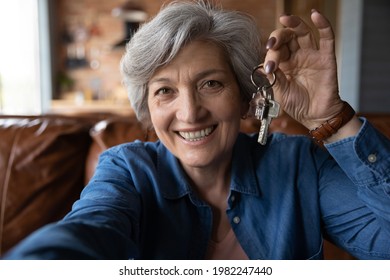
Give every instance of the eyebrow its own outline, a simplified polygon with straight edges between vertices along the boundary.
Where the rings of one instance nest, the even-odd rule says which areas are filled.
[[[196,80],[201,79],[208,76],[209,75],[217,73],[224,73],[228,72],[224,69],[210,69],[201,72],[195,75],[194,79]],[[170,82],[171,80],[170,78],[162,77],[161,78],[151,79],[148,84],[150,85],[151,84],[162,82]]]

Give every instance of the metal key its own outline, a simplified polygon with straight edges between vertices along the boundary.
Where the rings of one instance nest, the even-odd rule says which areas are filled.
[[[261,119],[261,124],[259,132],[258,141],[261,145],[265,145],[267,141],[269,127],[273,118],[277,117],[279,113],[280,107],[279,103],[269,98],[268,102],[269,106],[268,108],[268,112],[265,118]]]
[[[267,105],[265,109],[267,111],[263,113],[260,119],[261,123],[260,127],[259,136],[257,140],[261,145],[265,145],[267,143],[268,131],[269,127],[271,123],[272,119],[276,118],[279,114],[280,107],[279,103],[274,100],[273,101],[273,96],[272,89],[268,87],[263,87],[262,90],[262,95],[265,100],[266,100],[265,104]]]
[[[273,118],[277,117],[279,113],[280,105],[273,98],[273,93],[272,88],[276,81],[276,77],[275,73],[272,73],[273,79],[268,85],[258,86],[255,81],[254,76],[259,68],[264,68],[264,64],[260,64],[253,68],[251,76],[251,80],[253,85],[257,87],[257,92],[253,94],[252,99],[249,104],[248,117],[252,117],[257,119],[261,121],[260,129],[259,131],[258,142],[263,145],[265,145],[267,140],[269,126]]]
[[[254,92],[252,99],[249,104],[250,106],[248,112],[248,117],[257,118],[255,119],[261,120],[267,117],[269,105],[269,100],[263,96],[262,92],[258,90],[255,94]]]

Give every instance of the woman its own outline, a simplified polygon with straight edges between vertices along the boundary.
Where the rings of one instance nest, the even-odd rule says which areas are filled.
[[[239,13],[225,11],[199,3],[180,2],[166,6],[155,18],[140,28],[128,45],[121,66],[130,99],[139,120],[156,131],[160,141],[153,143],[135,142],[114,147],[103,154],[94,176],[69,214],[60,222],[40,230],[16,247],[8,258],[127,259],[321,259],[323,235],[361,259],[390,258],[389,164],[390,142],[380,134],[364,119],[358,119],[351,108],[340,99],[338,92],[333,32],[328,21],[318,11],[312,11],[311,18],[319,33],[318,48],[312,32],[299,17],[282,15],[280,22],[287,27],[273,32],[268,40],[264,66],[271,80],[274,73],[277,80],[273,88],[275,97],[285,111],[307,127],[316,139],[324,142],[327,151],[305,136],[271,135],[265,146],[258,144],[256,135],[239,134],[240,119],[245,117],[254,88],[250,79],[253,67],[260,63],[260,43],[252,19]]]

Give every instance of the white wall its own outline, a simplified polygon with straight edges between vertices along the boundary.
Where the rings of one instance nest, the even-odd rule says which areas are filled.
[[[339,5],[339,20],[338,18],[339,26],[338,25],[339,35],[337,39],[338,51],[339,82],[341,98],[349,102],[356,111],[359,111],[360,107],[359,100],[360,88],[360,64],[361,52],[362,30],[363,18],[362,20],[363,0],[340,0]]]

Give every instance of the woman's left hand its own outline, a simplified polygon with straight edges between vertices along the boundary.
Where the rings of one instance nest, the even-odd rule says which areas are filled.
[[[313,9],[311,19],[319,34],[319,39],[317,40],[313,31],[302,19],[296,16],[281,16],[280,21],[285,27],[272,32],[267,43],[267,52],[264,63],[266,72],[270,73],[274,72],[276,76],[276,83],[273,88],[275,100],[279,102],[284,111],[311,130],[317,127],[340,112],[343,106],[338,90],[337,69],[335,53],[334,33],[328,20],[321,14]]]

